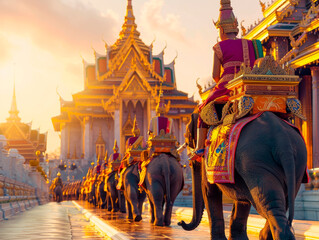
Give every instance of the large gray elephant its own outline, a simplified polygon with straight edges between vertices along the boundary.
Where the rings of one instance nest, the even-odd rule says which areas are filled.
[[[117,176],[117,171],[114,171],[110,173],[106,179],[106,183],[105,181],[107,191],[106,192],[106,198],[108,209],[109,210],[110,210],[109,206],[111,205],[111,210],[112,212],[116,212],[120,210],[122,213],[126,213],[125,202],[124,194],[120,191],[116,189],[117,184],[118,184]],[[111,204],[109,203],[110,201],[111,203]]]
[[[137,222],[142,220],[142,216],[141,215],[142,211],[143,203],[146,197],[146,194],[144,190],[141,192],[139,188],[138,184],[140,180],[138,169],[138,163],[134,163],[126,168],[124,174],[123,172],[122,177],[124,192],[123,190],[124,194],[127,204],[128,214],[128,219],[132,219]]]
[[[54,190],[54,200],[57,202],[61,202],[63,200],[63,196],[62,187],[59,185],[55,187]]]
[[[178,194],[182,191],[184,184],[184,180],[182,167],[175,157],[169,154],[163,153],[151,160],[146,169],[146,173],[145,182],[146,193],[148,196],[150,204],[151,218],[151,222],[158,226],[169,226],[171,222],[171,217],[173,204]],[[165,202],[165,213],[163,216],[163,208]]]
[[[224,224],[222,204],[222,192],[235,201],[233,207],[230,222],[230,232],[229,239],[248,239],[247,234],[247,220],[250,210],[252,204],[257,212],[267,220],[265,225],[260,234],[260,239],[295,239],[291,226],[294,215],[294,201],[305,174],[307,163],[307,153],[304,141],[298,131],[277,117],[274,113],[268,112],[264,112],[260,117],[246,125],[243,129],[237,145],[235,165],[235,184],[211,184],[207,183],[205,164],[193,160],[193,220],[187,225],[183,220],[180,224],[185,230],[194,230],[200,223],[204,207],[203,200],[204,200],[209,220],[211,235],[211,239],[226,239],[224,228]],[[287,209],[289,209],[289,217],[286,216]]]

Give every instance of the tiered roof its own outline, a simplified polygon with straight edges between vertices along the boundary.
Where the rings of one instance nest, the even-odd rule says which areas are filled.
[[[265,3],[261,2],[264,18],[254,26],[251,26],[246,34],[246,29],[242,26],[244,38],[249,39],[258,39],[265,43],[271,37],[287,37],[290,44],[287,54],[279,60],[282,65],[288,63],[291,67],[296,68],[304,66],[313,63],[318,63],[319,55],[319,47],[317,33],[319,26],[319,0],[312,0],[308,1],[304,0],[275,0],[267,7]]]
[[[151,95],[154,99],[158,99],[158,94],[160,83],[163,82],[164,95],[167,102],[171,100],[171,111],[167,114],[172,117],[188,116],[198,104],[189,99],[187,94],[177,90],[175,75],[175,59],[169,64],[164,64],[164,49],[159,55],[152,55],[152,43],[149,47],[139,38],[140,34],[137,30],[132,5],[132,1],[128,0],[125,19],[123,26],[118,39],[112,46],[105,45],[106,54],[102,55],[94,51],[95,59],[95,64],[90,64],[83,60],[84,74],[84,90],[72,95],[73,100],[68,102],[61,99],[61,115],[51,118],[56,131],[60,131],[60,123],[70,121],[77,116],[110,117],[114,108],[118,96],[134,92],[135,96],[126,95],[127,98],[145,98],[145,94]]]
[[[15,86],[13,90],[13,95],[11,107],[9,112],[10,116],[5,123],[0,123],[0,135],[4,135],[7,140],[7,144],[6,149],[17,149],[21,155],[25,158],[25,163],[27,163],[31,160],[37,159],[35,154],[37,150],[43,153],[46,151],[47,133],[40,133],[40,129],[32,129],[32,123],[22,123],[20,118],[18,115],[19,112],[17,107],[15,91]]]

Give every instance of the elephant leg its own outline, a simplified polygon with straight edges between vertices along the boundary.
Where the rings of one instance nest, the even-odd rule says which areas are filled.
[[[227,240],[225,233],[225,226],[223,212],[222,193],[221,191],[216,184],[209,184],[207,181],[206,174],[205,165],[206,164],[202,163],[202,192],[205,205],[209,221],[210,230],[211,234],[211,239],[214,240]]]
[[[294,235],[291,230],[288,224],[288,220],[286,214],[286,199],[283,185],[273,176],[265,173],[257,179],[255,177],[255,182],[260,183],[260,184],[257,188],[255,184],[250,187],[251,191],[251,194],[256,205],[256,208],[259,213],[266,218],[269,224],[273,239],[285,239],[289,240],[291,239],[295,239]]]
[[[112,211],[112,203],[110,194],[108,192],[107,197],[107,209],[108,211]]]
[[[154,182],[153,183],[150,190],[150,196],[154,205],[155,220],[154,225],[159,226],[164,226],[163,206],[164,195],[164,191],[163,188],[160,183]]]
[[[135,221],[137,222],[142,220],[141,213],[141,212],[138,205],[139,204],[137,188],[132,187],[134,186],[128,185],[127,184],[126,189],[127,196],[130,201],[132,208],[132,209],[134,220]]]
[[[228,239],[230,240],[237,239],[248,240],[247,231],[247,222],[250,211],[251,206],[250,202],[245,202],[235,201],[233,205],[233,207],[230,222],[230,234]]]
[[[155,221],[155,212],[154,214],[155,208],[154,210],[155,207],[150,197],[147,198],[149,198],[150,210],[151,220],[150,218],[150,223],[154,223]]]
[[[117,190],[118,196],[118,201],[120,210],[122,213],[126,213],[125,200],[125,199],[124,195],[122,191]]]
[[[132,206],[130,202],[128,200],[126,201],[127,205],[128,215],[128,219],[133,220]]]
[[[143,208],[143,204],[146,197],[146,193],[143,191],[142,193],[138,193],[138,210],[140,214],[142,214]],[[137,191],[139,191],[138,189]]]
[[[259,235],[259,239],[262,240],[273,240],[271,231],[270,226],[268,220],[267,220],[265,225],[263,229],[260,231]]]

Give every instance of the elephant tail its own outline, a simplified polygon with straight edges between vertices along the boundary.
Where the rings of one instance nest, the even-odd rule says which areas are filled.
[[[289,214],[288,219],[288,224],[291,228],[294,215],[295,194],[296,184],[296,179],[295,158],[293,152],[293,150],[288,148],[286,143],[282,142],[281,144],[282,146],[278,148],[283,150],[280,155],[280,159],[282,166],[283,167],[286,180],[287,188],[287,201]]]
[[[172,205],[170,193],[171,193],[170,188],[170,168],[169,159],[166,161],[168,161],[167,164],[165,164],[163,171],[164,172],[164,176],[166,191],[166,204],[168,205]]]

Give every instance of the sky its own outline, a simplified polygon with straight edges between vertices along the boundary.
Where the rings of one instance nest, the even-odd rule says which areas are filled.
[[[60,146],[59,133],[54,131],[51,118],[60,114],[58,91],[64,100],[72,100],[72,95],[84,89],[82,57],[89,63],[94,63],[94,49],[97,53],[105,54],[105,41],[109,45],[113,44],[119,36],[126,11],[127,0],[0,0],[0,122],[5,122],[8,117],[12,99],[14,82],[16,91],[17,104],[21,121],[25,123],[32,122],[32,129],[40,129],[40,132],[48,132],[47,153],[57,152]],[[146,45],[150,45],[154,40],[153,54],[159,54],[166,46],[164,60],[167,65],[177,56],[175,64],[177,88],[198,99],[198,90],[196,86],[196,79],[200,78],[199,82],[204,85],[212,81],[211,74],[213,61],[212,48],[217,41],[218,33],[212,22],[218,20],[219,8],[219,0],[132,0],[134,14],[136,18],[137,30],[141,33],[140,37]],[[232,0],[232,6],[239,23],[243,21],[243,25],[247,27],[263,17],[259,0]]]

